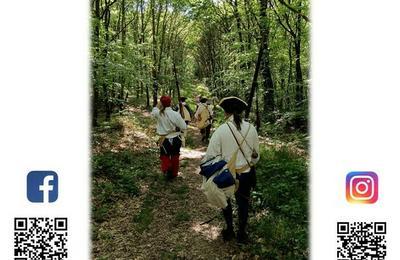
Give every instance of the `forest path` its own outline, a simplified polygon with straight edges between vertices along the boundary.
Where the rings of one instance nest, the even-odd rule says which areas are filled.
[[[125,131],[120,140],[129,141],[132,148],[139,151],[143,149],[150,150],[153,155],[147,174],[152,178],[145,178],[140,185],[141,191],[139,196],[124,199],[116,202],[113,217],[101,225],[100,230],[112,230],[105,233],[112,238],[96,240],[94,244],[94,258],[99,259],[252,259],[248,253],[234,242],[223,242],[220,233],[224,226],[224,222],[219,209],[210,206],[200,188],[203,178],[198,174],[200,161],[207,147],[201,141],[199,130],[193,126],[189,126],[186,147],[182,148],[180,160],[181,165],[179,176],[171,181],[166,181],[159,170],[158,148],[154,141],[156,137],[154,130],[156,125],[148,112],[130,107],[124,115],[126,122],[130,122],[133,114],[135,118],[135,131]],[[208,224],[200,225],[215,216],[219,216]]]

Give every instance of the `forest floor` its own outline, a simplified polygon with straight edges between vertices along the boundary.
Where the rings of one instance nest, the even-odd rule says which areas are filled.
[[[257,259],[258,257],[252,256],[244,246],[239,246],[235,241],[229,242],[224,242],[220,235],[224,222],[219,209],[213,207],[208,204],[205,196],[200,189],[202,178],[198,173],[200,161],[206,150],[206,145],[202,143],[198,129],[192,126],[189,127],[186,147],[181,149],[180,162],[181,166],[179,176],[171,181],[166,181],[159,170],[158,148],[156,144],[155,123],[148,112],[134,107],[129,107],[120,115],[115,118],[119,123],[118,131],[93,131],[93,155],[108,151],[116,153],[123,151],[129,151],[137,154],[139,159],[131,167],[137,171],[135,175],[143,177],[138,178],[138,184],[139,190],[136,196],[114,196],[106,214],[101,219],[96,221],[97,211],[92,214],[92,230],[93,236],[92,258],[97,259]],[[104,177],[93,175],[93,186],[106,181]],[[215,216],[219,216],[208,224],[200,225]],[[93,202],[99,194],[94,191],[92,197]],[[96,205],[101,209],[102,205]]]

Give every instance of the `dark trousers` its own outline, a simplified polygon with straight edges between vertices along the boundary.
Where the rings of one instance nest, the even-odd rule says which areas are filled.
[[[239,230],[239,234],[244,233],[247,225],[249,206],[249,200],[251,188],[255,187],[255,170],[253,166],[250,172],[237,175],[237,179],[239,180],[239,187],[235,194],[236,202],[238,206]],[[230,198],[228,201],[228,206],[222,210],[224,218],[226,222],[227,228],[229,230],[233,230],[233,225],[232,206]]]
[[[211,126],[211,124],[208,125],[208,126],[200,130],[200,131],[202,135],[202,141],[208,140],[210,136]]]
[[[170,172],[172,176],[172,177],[176,177],[178,175],[179,167],[179,158],[180,150],[182,143],[182,142],[179,137],[176,137],[172,139],[172,143],[166,138],[160,148],[161,169],[163,173],[167,173]]]

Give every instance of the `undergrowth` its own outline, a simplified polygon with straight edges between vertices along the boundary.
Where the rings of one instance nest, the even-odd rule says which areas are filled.
[[[256,254],[269,259],[307,259],[308,255],[308,166],[305,157],[299,155],[284,147],[280,149],[262,149],[261,154],[261,159],[257,166],[257,184],[256,189],[252,192],[253,205],[256,217],[252,219],[252,230],[258,238],[258,242],[251,246],[251,250]]]

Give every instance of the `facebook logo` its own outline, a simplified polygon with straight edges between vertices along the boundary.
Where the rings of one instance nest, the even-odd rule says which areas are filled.
[[[55,202],[58,197],[58,178],[57,174],[53,171],[32,171],[28,173],[27,180],[27,197],[30,202],[39,203],[48,203]]]

